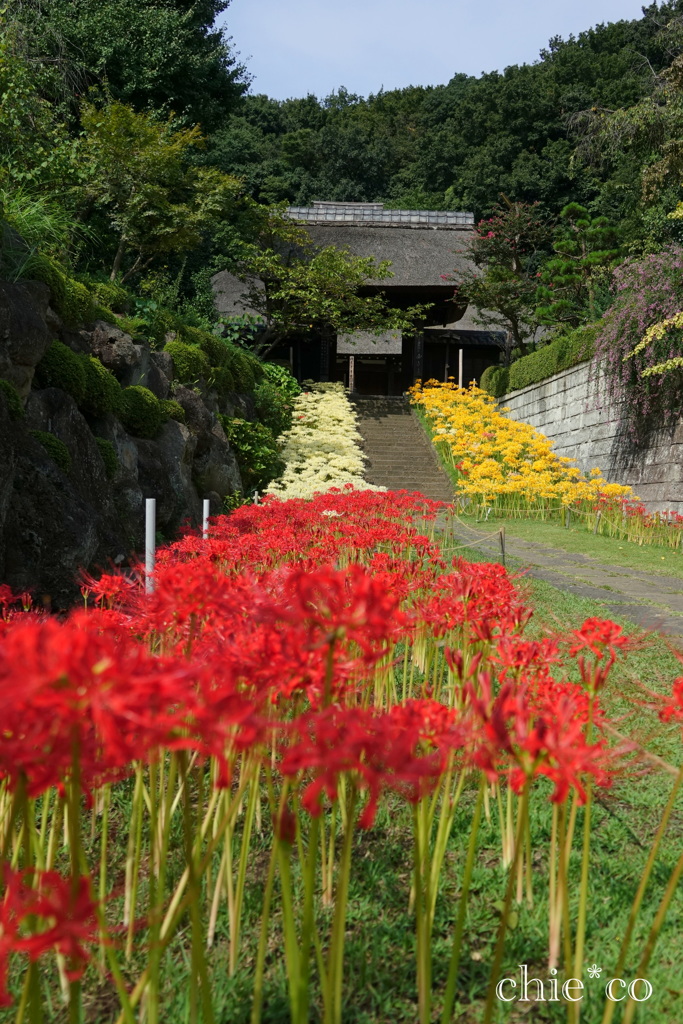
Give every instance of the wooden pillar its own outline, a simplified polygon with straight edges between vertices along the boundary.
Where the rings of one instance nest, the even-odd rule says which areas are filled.
[[[353,354],[349,354],[348,377],[348,388],[350,393],[353,393],[355,390],[355,357]]]
[[[327,382],[330,378],[330,369],[332,342],[331,332],[326,330],[322,333],[320,351],[320,367],[319,376],[321,382]]]
[[[413,367],[414,373],[414,377],[422,379],[424,370],[424,336],[422,332],[418,332],[415,336],[414,345],[414,363]]]

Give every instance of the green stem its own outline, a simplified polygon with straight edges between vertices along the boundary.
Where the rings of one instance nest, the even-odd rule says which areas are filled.
[[[231,922],[229,964],[229,972],[231,976],[236,972],[239,954],[241,916],[252,830],[259,790],[258,791],[259,776],[257,772],[252,781],[244,822],[236,887],[233,918]]]
[[[297,984],[298,994],[298,1017],[295,1024],[309,1024],[308,1011],[310,1000],[310,968],[314,926],[314,902],[320,827],[320,817],[312,817],[311,822],[308,849],[303,871],[304,891],[304,902],[302,918],[301,944],[299,960],[299,975]]]
[[[443,1024],[450,1024],[455,998],[461,951],[462,939],[467,909],[469,891],[475,858],[478,835],[481,819],[486,778],[482,775],[481,779],[471,827],[468,848],[464,869],[456,923],[453,938],[453,943],[445,992],[443,1010],[441,1020]]]
[[[264,895],[259,943],[256,962],[251,1019],[251,1024],[260,1024],[263,1001],[263,978],[264,974],[272,897],[274,882],[275,868],[277,857],[277,840],[274,835]]]
[[[586,785],[586,801],[584,809],[584,822],[582,852],[582,862],[574,957],[573,977],[582,981],[587,917],[589,872],[590,866],[590,848],[593,793],[593,778],[588,778]],[[591,694],[587,730],[587,741],[591,743],[592,735],[593,709],[594,697]],[[578,1001],[572,1004],[572,1018],[578,1024],[581,1014],[581,1005]]]
[[[206,960],[204,953],[204,933],[200,909],[201,888],[195,854],[195,831],[201,832],[201,827],[197,830],[193,819],[192,804],[189,782],[186,751],[180,751],[177,755],[183,789],[183,818],[186,865],[188,873],[188,892],[191,927],[191,958],[190,1017],[193,1024],[197,1019],[197,983],[199,986],[204,1024],[214,1024],[214,1016]],[[165,821],[165,831],[170,831],[170,821]]]
[[[325,1013],[325,1024],[342,1024],[342,1000],[345,929],[354,835],[356,796],[356,787],[352,785],[348,799],[345,832],[340,857],[339,871],[335,897],[335,908],[328,964],[329,992],[331,996],[331,1014]]]
[[[75,734],[72,744],[71,783],[69,787],[70,798],[68,812],[69,847],[71,871],[71,893],[73,902],[77,900],[81,875],[81,793],[80,752],[78,738]],[[82,1024],[82,987],[80,979],[74,979],[69,982],[69,1024]]]
[[[529,782],[527,781],[522,792],[516,831],[514,855],[508,871],[508,876],[504,903],[499,926],[494,957],[482,1024],[491,1024],[493,1016],[496,988],[502,962],[507,924],[512,903],[518,865],[523,847],[523,840],[526,818],[528,811]]]
[[[683,854],[681,854],[670,877],[668,884],[649,933],[645,948],[637,969],[637,977],[645,979],[648,966],[671,901],[677,889],[683,870]],[[638,1005],[630,996],[624,1012],[623,1024],[631,1024]]]
[[[644,895],[655,861],[683,780],[683,765],[677,775],[670,795],[662,816],[655,839],[650,851],[631,910],[616,966],[613,973],[614,977],[620,977],[625,963],[633,932]],[[610,1024],[616,1008],[616,1002],[607,1001],[602,1020],[602,1024]]]
[[[431,951],[428,932],[428,910],[430,903],[430,880],[426,865],[427,859],[428,832],[427,817],[427,799],[423,798],[414,808],[414,879],[416,930],[417,961],[418,1010],[420,1024],[429,1024],[431,1013]]]

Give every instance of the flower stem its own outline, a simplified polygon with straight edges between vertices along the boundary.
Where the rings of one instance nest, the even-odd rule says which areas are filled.
[[[614,973],[614,977],[619,977],[624,966],[633,931],[651,873],[677,797],[683,780],[683,766],[681,766],[662,816],[655,839],[650,851],[631,910]],[[616,1002],[607,1001],[602,1020],[602,1024],[610,1024],[616,1008]]]
[[[441,1020],[443,1024],[450,1024],[455,997],[461,951],[462,939],[467,908],[469,889],[474,863],[482,810],[486,780],[483,774],[480,780],[479,789],[473,817],[470,829],[470,836],[464,869],[456,923],[453,938],[453,943],[448,973]]]
[[[514,856],[508,870],[508,877],[504,903],[498,930],[496,945],[482,1024],[491,1024],[493,1017],[495,995],[498,977],[502,962],[508,919],[512,903],[516,880],[517,868],[523,848],[523,840],[526,818],[528,811],[529,781],[524,786],[521,797],[515,840]]]

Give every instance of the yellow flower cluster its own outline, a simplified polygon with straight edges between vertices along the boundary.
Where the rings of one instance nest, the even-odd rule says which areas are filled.
[[[612,498],[631,497],[631,487],[606,483],[598,468],[585,477],[569,458],[559,456],[553,451],[552,442],[528,424],[508,419],[498,407],[495,398],[473,385],[463,390],[452,382],[442,383],[431,380],[423,384],[419,380],[411,390],[411,401],[423,409],[432,429],[434,442],[458,474],[458,490],[461,495],[469,495],[474,502],[508,514],[536,509],[543,511],[595,502],[601,496]]]

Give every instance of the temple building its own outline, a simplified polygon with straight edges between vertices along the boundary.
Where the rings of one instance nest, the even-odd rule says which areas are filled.
[[[360,294],[383,293],[389,305],[404,309],[420,303],[428,306],[420,330],[409,335],[391,331],[381,336],[359,332],[349,335],[327,335],[316,340],[295,337],[287,339],[273,353],[273,359],[288,364],[298,380],[337,380],[359,394],[400,395],[418,378],[445,380],[450,376],[465,383],[479,379],[485,367],[498,363],[505,332],[485,329],[473,322],[472,311],[456,291],[458,270],[470,266],[463,253],[474,226],[474,215],[466,212],[386,210],[381,203],[315,202],[311,207],[290,207],[287,214],[305,227],[315,245],[346,248],[355,255],[390,261],[393,278],[367,283]],[[239,315],[250,312],[243,297],[245,285],[226,270],[212,278],[217,311],[225,315]]]

